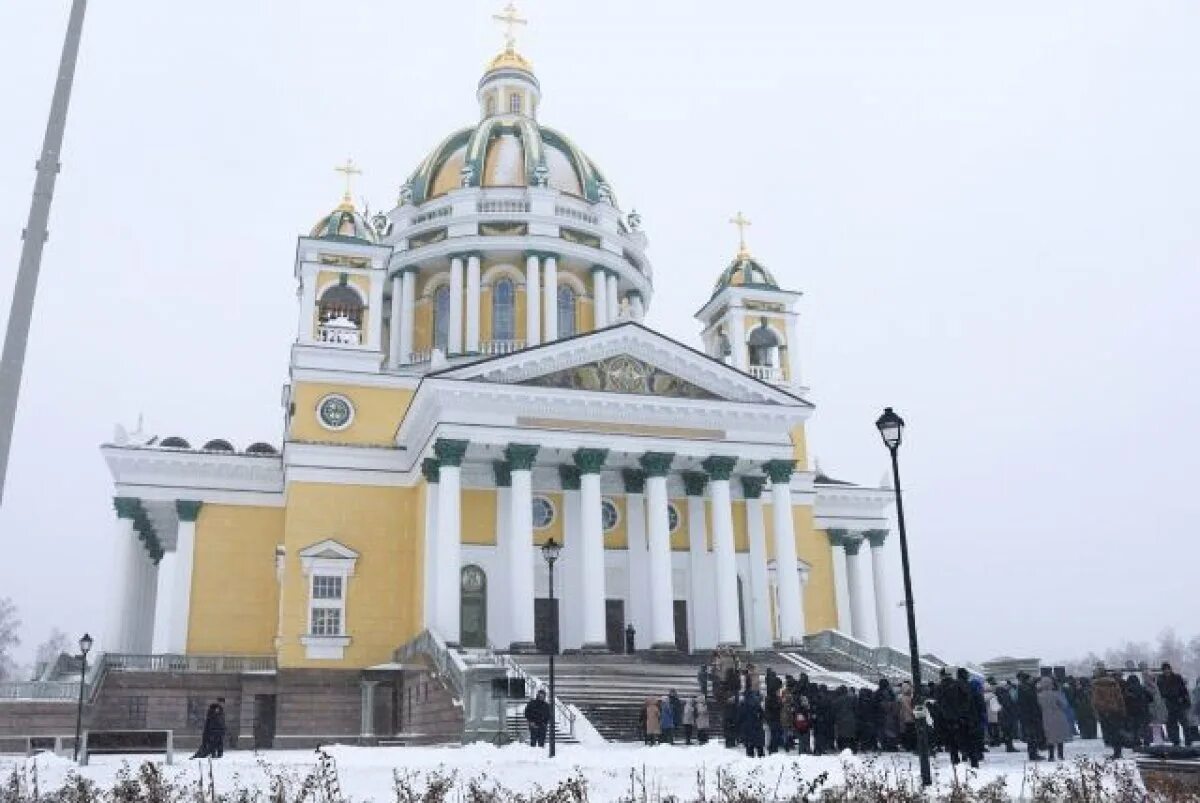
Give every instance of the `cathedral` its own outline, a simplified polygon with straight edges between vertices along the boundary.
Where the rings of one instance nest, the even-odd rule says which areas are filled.
[[[114,521],[107,532],[111,597],[97,641],[113,668],[184,669],[219,659],[252,675],[256,697],[277,697],[279,737],[358,731],[357,702],[344,727],[297,713],[330,686],[370,694],[420,652],[431,653],[431,677],[487,660],[511,667],[551,648],[569,655],[640,653],[709,654],[713,649],[786,650],[829,631],[870,648],[888,647],[890,609],[882,555],[892,491],[834,480],[814,467],[806,450],[806,427],[814,413],[797,354],[805,333],[799,291],[746,247],[742,214],[733,219],[743,235],[733,259],[714,257],[711,294],[697,313],[697,342],[681,343],[653,329],[652,305],[656,278],[641,219],[621,206],[616,183],[566,134],[544,123],[542,84],[510,33],[520,20],[510,5],[502,16],[510,34],[477,83],[473,121],[443,137],[403,181],[395,208],[368,217],[351,198],[349,161],[343,201],[298,239],[294,266],[298,315],[282,402],[285,427],[281,445],[123,434],[101,448],[114,482]],[[410,727],[377,725],[371,698],[361,733]],[[544,546],[556,553],[553,597]],[[244,703],[240,721],[257,729],[257,715]],[[391,691],[403,711],[402,683]]]

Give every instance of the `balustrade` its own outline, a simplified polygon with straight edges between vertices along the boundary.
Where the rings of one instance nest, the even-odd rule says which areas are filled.
[[[483,342],[481,352],[485,355],[490,356],[494,356],[510,354],[525,348],[525,340],[489,340]]]
[[[360,345],[362,333],[359,328],[346,318],[336,318],[319,325],[317,332],[318,342],[341,345]]]
[[[775,383],[783,382],[784,379],[782,370],[779,367],[766,365],[751,365],[748,370],[749,374],[755,378],[764,381]]]

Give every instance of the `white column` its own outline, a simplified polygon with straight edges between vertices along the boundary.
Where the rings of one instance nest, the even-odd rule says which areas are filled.
[[[794,385],[802,385],[800,358],[800,351],[797,332],[797,323],[795,315],[786,319],[785,325],[786,349],[788,360],[789,382]]]
[[[557,257],[553,255],[546,255],[543,262],[544,304],[544,318],[543,322],[544,342],[550,342],[557,339],[558,309]]]
[[[138,621],[137,653],[146,654],[151,654],[153,647],[153,635],[157,602],[157,589],[158,567],[144,549],[142,553],[141,576],[140,607]]]
[[[311,343],[314,339],[314,321],[316,317],[316,273],[304,275],[301,280],[301,284],[299,296],[298,336],[299,342]]]
[[[765,468],[771,479],[774,539],[779,597],[780,642],[797,645],[803,641],[805,630],[795,535],[790,479],[794,470],[794,462],[787,460],[769,462]]]
[[[729,457],[710,457],[702,464],[709,477],[709,488],[714,537],[715,586],[717,610],[717,639],[719,645],[737,645],[741,643],[738,609],[737,584],[737,572],[729,478],[737,459]]]
[[[439,633],[447,643],[458,644],[460,640],[461,568],[461,467],[468,441],[439,439],[434,446],[439,463],[438,514],[438,552],[437,563],[438,575],[436,607]]]
[[[886,581],[886,569],[884,553],[884,544],[887,534],[887,530],[869,530],[863,535],[870,544],[878,646],[884,647],[891,646],[890,629],[890,618],[888,608],[889,600]]]
[[[410,362],[413,350],[415,317],[415,293],[418,274],[415,268],[407,268],[402,274],[402,313],[400,329],[399,352],[399,364],[406,364]]]
[[[129,571],[130,583],[129,595],[127,599],[127,635],[122,651],[137,654],[142,654],[142,635],[146,597],[146,566],[148,560],[143,543],[139,540],[135,542],[136,548],[130,557],[130,567]],[[138,527],[135,522],[135,537]]]
[[[650,580],[646,531],[645,476],[640,469],[626,469],[623,474],[626,497],[626,520],[629,591],[629,604],[628,619],[635,629],[635,645],[638,649],[648,646],[651,631],[650,616]]]
[[[407,360],[407,355],[402,356],[401,343],[402,321],[404,316],[403,307],[403,273],[399,273],[391,277],[391,285],[392,289],[390,306],[389,347],[388,365],[393,369]]]
[[[130,504],[134,501],[119,497],[114,501],[119,515],[114,524],[111,552],[113,557],[108,586],[109,595],[105,629],[98,637],[99,649],[110,652],[127,651],[129,597],[132,580],[131,572],[134,550],[140,548],[134,529]]]
[[[526,346],[531,347],[540,344],[540,300],[539,258],[537,254],[529,253],[526,258]]]
[[[606,298],[608,309],[608,313],[607,317],[609,324],[614,323],[618,320],[620,307],[618,278],[614,272],[608,276],[608,284]]]
[[[640,462],[646,473],[646,495],[649,571],[650,621],[649,646],[657,650],[676,650],[674,629],[673,584],[666,474],[674,457],[671,453],[651,453],[643,454]]]
[[[364,342],[369,349],[382,352],[383,348],[382,338],[383,334],[383,303],[385,279],[381,276],[372,275],[369,279],[368,300],[368,328]]]
[[[510,575],[512,556],[512,539],[511,474],[508,463],[504,461],[497,461],[493,464],[496,484],[496,525],[497,561],[494,571],[494,577],[503,577],[507,583]],[[488,616],[487,629],[489,642],[496,645],[510,644],[514,639],[512,617],[511,612],[508,617]]]
[[[840,529],[828,529],[826,533],[829,539],[832,561],[836,613],[837,619],[835,629],[844,634],[850,634],[852,630],[851,616],[849,604],[848,585],[846,574],[846,561],[843,545],[846,537],[847,531]]]
[[[746,525],[749,547],[749,599],[744,601],[749,603],[747,634],[751,643],[746,647],[756,649],[769,649],[774,640],[771,618],[770,592],[765,530],[761,497],[764,481],[763,477],[742,477],[745,500]]]
[[[729,311],[729,330],[728,334],[732,355],[733,366],[745,372],[748,367],[748,349],[746,341],[744,310],[740,307],[731,307]]]
[[[151,653],[160,654],[171,652],[170,642],[171,638],[170,628],[173,619],[174,587],[176,576],[177,554],[173,551],[168,551],[163,554],[157,569],[155,598],[156,602],[151,631]]]
[[[711,557],[708,551],[705,502],[703,495],[707,477],[702,472],[684,472],[684,480],[687,493],[689,552],[689,590],[688,611],[692,625],[691,642],[694,651],[715,649],[717,641],[714,598],[712,591],[711,566]]]
[[[439,555],[438,524],[438,495],[440,469],[436,458],[430,457],[422,461],[422,471],[426,479],[425,496],[424,568],[423,579],[424,584],[423,605],[423,622],[426,629],[436,630],[439,623],[436,613],[438,597],[437,589],[440,575],[436,568]]]
[[[511,469],[510,514],[510,548],[507,555],[509,572],[512,650],[533,650],[535,637],[534,592],[534,559],[532,509],[531,470],[538,450],[537,446],[511,443],[504,452]]]
[[[179,521],[176,538],[174,596],[171,602],[171,623],[167,651],[186,655],[189,629],[191,588],[193,579],[196,524],[201,505],[198,501],[179,500],[175,503]]]
[[[599,329],[608,325],[607,281],[606,276],[607,271],[602,267],[597,266],[593,270],[593,302],[594,328]]]
[[[466,307],[466,337],[465,350],[470,353],[478,353],[480,349],[480,326],[481,304],[480,271],[480,257],[476,254],[470,254],[467,259],[467,271],[466,288],[467,292]]]
[[[581,473],[580,484],[581,548],[580,555],[583,568],[581,575],[580,602],[582,614],[582,650],[604,651],[607,647],[605,613],[605,569],[601,502],[600,471],[607,454],[605,449],[580,449],[575,452],[575,462]]]
[[[861,537],[855,536],[845,542],[847,573],[847,581],[851,615],[851,633],[854,638],[864,642],[869,639],[867,615],[861,572],[858,557],[862,542]]]
[[[562,465],[558,468],[563,490],[563,522],[564,546],[560,562],[561,574],[556,566],[556,579],[561,576],[562,582],[556,582],[556,597],[560,600],[559,635],[561,648],[578,650],[582,645],[582,603],[579,595],[583,586],[583,576],[587,568],[583,562],[580,506],[580,474],[575,466]]]
[[[448,325],[447,350],[449,354],[460,354],[463,350],[463,314],[464,292],[463,261],[462,256],[452,256],[451,261],[451,273],[449,289],[449,299],[450,307]]]

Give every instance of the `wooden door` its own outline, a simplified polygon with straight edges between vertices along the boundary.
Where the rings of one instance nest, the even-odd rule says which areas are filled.
[[[688,623],[687,604],[687,600],[674,600],[674,622],[675,644],[678,651],[685,653],[689,651]]]
[[[606,618],[606,644],[611,653],[625,653],[624,636],[625,621],[624,606],[624,601],[620,599],[607,599],[605,608]]]

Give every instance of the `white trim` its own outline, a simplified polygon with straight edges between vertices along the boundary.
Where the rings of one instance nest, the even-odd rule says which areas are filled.
[[[337,285],[345,286],[354,291],[365,309],[368,309],[368,299],[361,290],[348,281],[343,285],[339,277],[317,288],[315,296],[315,305],[319,308],[323,294]],[[325,265],[321,271],[329,271],[341,274],[366,276],[370,280],[370,272],[363,269],[343,268],[339,266]]]
[[[344,649],[350,643],[347,606],[349,579],[354,576],[359,553],[333,539],[326,539],[305,548],[298,553],[303,573],[307,579],[308,593],[306,607],[306,629],[299,639],[306,649],[306,657],[312,659],[340,659],[344,657]],[[313,613],[316,608],[339,610],[339,634],[313,634]],[[337,577],[340,581],[340,596],[335,599],[314,597],[314,586],[318,577]]]
[[[514,283],[514,289],[525,287],[525,275],[513,264],[506,262],[493,264],[484,271],[481,277],[481,287],[486,288],[492,288],[498,274],[505,278],[510,278]]]

